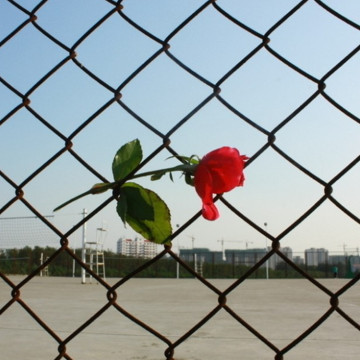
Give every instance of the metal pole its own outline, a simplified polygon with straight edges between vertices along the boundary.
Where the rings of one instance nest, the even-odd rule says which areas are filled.
[[[269,267],[268,258],[266,261],[266,279],[269,279]],[[266,245],[265,252],[269,251],[268,250],[268,239],[266,236],[265,245]],[[267,224],[268,226],[267,222],[264,222],[265,231],[267,232]]]
[[[75,275],[75,259],[73,259],[72,268],[72,276],[74,279]],[[74,253],[75,255],[76,251],[75,249],[76,249],[74,246]]]
[[[180,277],[180,271],[179,264],[176,260],[176,279],[179,279]]]
[[[43,258],[43,252],[41,252],[40,259],[40,265],[43,265],[43,261],[44,263]],[[41,270],[40,273],[40,277],[44,276],[43,275],[43,270]]]
[[[86,251],[85,247],[86,243],[86,222],[85,222],[82,227],[82,251],[81,256],[83,264],[84,263],[86,262],[86,255],[85,251]],[[86,272],[84,268],[82,268],[81,273],[81,283],[84,284],[86,283]],[[83,209],[82,216],[83,214],[83,219],[85,218],[87,214],[87,210],[85,209]]]

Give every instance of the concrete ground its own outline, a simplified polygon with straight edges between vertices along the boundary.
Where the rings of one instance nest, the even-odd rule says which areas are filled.
[[[227,296],[227,305],[275,346],[280,349],[285,347],[310,326],[330,308],[329,296],[306,280],[247,280]],[[217,306],[219,297],[196,279],[131,279],[117,290],[117,303],[124,309],[160,333],[174,343]],[[82,285],[79,278],[65,278],[37,277],[21,289],[21,298],[61,339],[65,339],[107,303],[106,290],[96,283]],[[74,360],[116,359],[157,360],[166,359],[164,352],[167,348],[167,344],[131,321],[111,306],[104,314],[67,344],[67,354]],[[275,352],[245,328],[222,308],[218,313],[188,339],[176,347],[174,355],[175,360],[264,359],[274,359]],[[56,358],[58,344],[17,302],[0,315],[0,358],[6,360],[30,359],[47,360]],[[303,341],[284,355],[285,360],[312,359],[360,359],[360,332],[335,311],[327,320]],[[340,297],[339,307],[360,324],[360,283],[356,285]],[[11,298],[11,288],[0,279],[0,310]],[[348,281],[344,279],[318,280],[332,291],[340,289]],[[222,291],[232,284],[233,280],[208,280]],[[10,277],[17,284],[22,277]],[[109,284],[114,284],[117,279],[108,279]]]

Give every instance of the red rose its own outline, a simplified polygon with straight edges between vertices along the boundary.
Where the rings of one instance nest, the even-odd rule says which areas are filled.
[[[210,152],[204,156],[199,163],[195,171],[194,178],[194,183],[196,191],[202,200],[202,214],[205,219],[210,220],[216,220],[219,216],[218,210],[213,202],[213,194],[221,194],[229,191],[238,186],[242,186],[245,179],[243,172],[244,164],[248,157],[241,155],[237,149],[229,147],[223,147]]]

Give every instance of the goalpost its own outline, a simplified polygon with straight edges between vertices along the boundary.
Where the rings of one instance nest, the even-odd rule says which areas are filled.
[[[12,249],[22,249],[28,247],[32,248],[37,246],[40,247],[53,247],[55,248],[59,246],[59,236],[56,234],[44,223],[36,216],[19,216],[15,217],[0,217],[0,254]],[[46,260],[42,252],[38,260],[41,265]],[[40,276],[48,275],[48,268],[46,267],[44,271],[40,271]],[[48,215],[44,218],[53,218],[53,215]],[[18,258],[13,260],[19,260]]]
[[[0,217],[0,249],[22,248],[27,246],[31,247],[36,246],[59,246],[59,237],[45,224],[36,216],[21,216],[19,217]],[[55,215],[48,215],[44,218],[53,218]]]
[[[45,248],[48,247],[58,248],[60,245],[60,237],[37,216],[15,216],[13,217],[0,217],[0,253],[13,249],[22,249],[26,247],[32,248],[37,247]],[[86,221],[82,226],[81,243],[80,247],[81,251],[81,261],[86,264],[98,275],[105,278],[105,265],[103,245],[105,236],[107,231],[103,226],[96,229],[96,239],[89,241],[86,236]],[[85,285],[87,273],[85,269],[81,267],[81,283]],[[44,254],[40,254],[39,263],[42,264],[46,260]],[[75,260],[73,260],[72,272],[72,276],[75,277]],[[84,220],[88,212],[84,208],[81,214]],[[45,218],[49,219],[53,219],[56,215],[46,215]],[[40,276],[47,274],[45,270]],[[73,247],[75,252],[75,243]]]

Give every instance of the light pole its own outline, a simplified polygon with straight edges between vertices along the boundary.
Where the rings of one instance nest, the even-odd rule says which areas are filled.
[[[86,263],[86,223],[85,221],[82,227],[82,245],[81,258],[83,263]],[[86,283],[86,272],[84,268],[81,268],[81,283],[84,284]],[[83,214],[83,219],[85,218],[87,214],[87,210],[85,209],[83,209],[82,216]]]
[[[269,266],[268,259],[267,259],[265,264],[266,268],[266,279],[269,279]],[[268,239],[266,235],[265,245],[266,245],[265,251],[267,252],[268,248]],[[267,224],[268,226],[267,222],[264,222],[265,231],[267,232]]]

